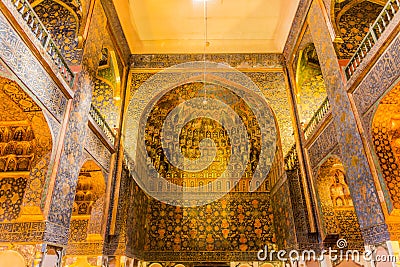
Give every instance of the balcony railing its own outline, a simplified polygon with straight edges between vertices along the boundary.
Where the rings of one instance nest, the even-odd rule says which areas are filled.
[[[296,144],[294,144],[291,148],[287,154],[284,159],[285,169],[287,171],[291,171],[295,169],[298,165],[298,158],[296,148]]]
[[[389,0],[378,17],[375,21],[371,26],[369,31],[363,40],[353,56],[345,68],[346,77],[348,81],[349,80],[368,53],[376,43],[400,8],[400,0]]]
[[[63,57],[52,38],[27,0],[11,0],[13,5],[19,13],[39,42],[44,49],[47,53],[52,59],[54,63],[57,67],[63,78],[68,84],[72,88],[75,76],[73,72],[69,68]]]
[[[325,99],[321,105],[310,120],[308,124],[304,130],[304,136],[306,140],[311,136],[316,127],[330,110],[330,106],[328,98],[325,98]]]
[[[108,138],[112,145],[114,145],[115,139],[115,135],[114,133],[107,123],[104,118],[96,107],[91,104],[89,114],[94,121],[101,129],[104,133],[107,138]]]

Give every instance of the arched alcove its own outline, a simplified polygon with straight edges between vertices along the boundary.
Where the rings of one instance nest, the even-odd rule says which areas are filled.
[[[97,260],[97,256],[102,255],[103,241],[102,231],[104,216],[105,192],[105,180],[101,168],[92,160],[88,160],[83,165],[80,170],[76,190],[71,219],[69,237],[67,251],[65,259],[69,264],[78,264],[78,262],[86,262],[93,265]]]
[[[42,213],[41,206],[43,202],[43,192],[46,182],[49,177],[49,166],[52,150],[52,136],[48,125],[42,110],[23,90],[17,83],[8,79],[0,77],[0,97],[2,100],[0,106],[0,190],[0,196],[3,200],[0,207],[1,211],[0,222],[21,221],[39,221],[44,219]]]
[[[324,161],[320,166],[318,170],[316,180],[315,180],[319,206],[324,236],[325,236],[324,243],[328,246],[332,246],[336,245],[336,241],[340,239],[345,239],[347,243],[346,249],[358,249],[363,250],[364,245],[354,206],[350,193],[344,168],[339,158],[335,156],[331,156]]]
[[[210,101],[205,108],[202,103],[192,103],[185,110],[184,114],[174,114],[171,119],[175,126],[163,124],[170,112],[179,105],[191,99],[204,96],[204,83],[195,81],[189,82],[175,87],[168,92],[164,92],[162,97],[157,100],[147,118],[142,117],[141,121],[145,121],[146,125],[144,133],[138,132],[145,139],[144,146],[139,143],[138,148],[141,152],[136,153],[137,168],[141,167],[142,162],[148,165],[152,164],[156,171],[149,173],[155,176],[159,174],[180,187],[184,184],[189,188],[198,187],[201,192],[229,192],[227,185],[235,185],[234,181],[226,180],[216,180],[225,172],[228,176],[236,171],[240,162],[247,162],[247,166],[241,180],[236,186],[234,190],[240,192],[248,192],[250,187],[253,174],[260,156],[261,130],[255,114],[247,103],[229,89],[219,84],[207,84],[206,98],[218,100],[222,94],[230,101],[229,105],[237,113],[244,123],[246,129],[246,133],[239,134],[239,128],[230,126],[234,124],[235,118],[231,117],[226,110],[218,110]],[[207,138],[212,139],[217,149],[214,160],[207,168],[197,172],[190,172],[182,171],[170,164],[168,156],[175,151],[180,151],[187,160],[187,165],[194,164],[202,165],[201,160],[208,161],[215,156],[209,151],[201,152],[200,147],[201,141]],[[276,132],[276,146],[267,161],[271,166],[270,175],[273,167],[275,173],[279,166],[283,169],[282,150],[276,118],[272,115]],[[169,128],[176,127],[182,127],[178,143],[169,142],[164,151],[161,138],[163,127]],[[231,143],[239,144],[238,149],[246,145],[247,135],[251,141],[249,154],[236,159],[237,164],[228,165],[231,155]],[[254,181],[254,186],[264,190],[268,187],[263,183]],[[163,192],[177,190],[163,183],[162,188]],[[220,123],[212,119],[213,116],[220,119]],[[200,116],[206,110],[207,118]],[[190,115],[196,119],[188,119]],[[267,164],[261,160],[259,164]],[[177,155],[172,154],[172,160]],[[266,104],[265,109],[270,109]],[[141,169],[136,171],[140,173]]]

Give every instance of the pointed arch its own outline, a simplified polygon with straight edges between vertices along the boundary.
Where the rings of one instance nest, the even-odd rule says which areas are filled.
[[[14,184],[18,191],[8,193],[18,200],[12,204],[6,205],[1,221],[11,221],[23,218],[26,220],[40,220],[44,218],[41,209],[43,201],[44,189],[50,174],[49,164],[53,149],[53,137],[48,124],[45,114],[40,107],[16,82],[0,76],[0,98],[2,99],[0,107],[0,125],[2,136],[0,143],[0,176],[2,176],[2,186],[6,186],[6,184]]]

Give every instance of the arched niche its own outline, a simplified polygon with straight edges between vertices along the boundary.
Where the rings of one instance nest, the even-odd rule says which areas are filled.
[[[400,215],[399,208],[400,210],[400,172],[399,168],[400,160],[400,83],[398,83],[380,100],[372,120],[371,131],[371,135],[374,153],[379,164],[381,175],[381,185],[389,208],[389,212],[394,215]]]
[[[340,159],[335,156],[330,156],[320,165],[315,180],[315,187],[318,199],[324,242],[328,246],[335,246],[338,239],[345,239],[347,243],[346,249],[358,249],[363,250],[364,245],[356,213],[354,208],[354,204],[350,194],[350,190],[347,183],[347,177]]]
[[[87,260],[92,264],[90,261],[96,261],[96,255],[102,255],[103,241],[103,225],[104,215],[105,193],[106,188],[105,179],[103,175],[102,170],[93,160],[88,160],[81,167],[78,178],[72,212],[69,237],[67,250],[65,258],[68,261],[72,261],[71,259],[78,256]]]
[[[33,99],[29,97],[19,85],[15,82],[6,78],[0,77],[0,97],[2,100],[0,104],[0,179],[1,197],[5,199],[0,208],[2,210],[0,218],[0,222],[19,221],[39,221],[44,219],[42,214],[41,207],[44,200],[44,189],[50,174],[49,164],[53,147],[52,135],[43,112]]]
[[[173,108],[184,102],[182,98],[188,101],[192,97],[202,97],[204,84],[196,81],[189,82],[175,87],[168,91],[163,93],[163,95],[154,106],[147,120],[147,124],[143,136],[145,140],[145,147],[139,146],[140,151],[145,153],[137,153],[137,161],[139,165],[146,160],[141,155],[149,156],[151,163],[146,161],[146,164],[153,164],[158,173],[175,184],[181,185],[185,184],[189,188],[198,187],[201,192],[229,192],[228,184],[233,186],[233,182],[229,178],[216,181],[226,169],[228,174],[236,171],[236,165],[229,166],[230,146],[232,142],[241,142],[245,145],[245,136],[234,136],[240,131],[234,127],[227,128],[212,119],[199,117],[184,124],[187,114],[200,114],[204,110],[204,106],[196,104],[189,106],[186,114],[175,114],[172,120],[178,125],[183,124],[179,144],[168,146],[165,153],[171,153],[178,150],[188,159],[195,160],[202,155],[199,149],[200,142],[205,138],[213,139],[217,148],[215,159],[207,168],[197,172],[185,172],[171,166],[161,146],[161,141],[154,143],[154,139],[160,137],[163,126],[163,121]],[[207,97],[211,99],[218,99],[218,95],[224,95],[228,98],[235,98],[230,102],[231,107],[240,114],[246,126],[247,133],[254,142],[248,155],[241,160],[249,164],[241,179],[234,188],[235,191],[248,192],[252,182],[253,172],[259,155],[261,134],[261,130],[257,124],[256,116],[240,97],[222,85],[210,83],[207,90]],[[273,122],[276,128],[276,144],[269,174],[274,173],[281,173],[283,166],[282,151],[276,119],[273,114]],[[224,125],[233,125],[233,118],[230,118],[225,110],[219,110],[218,115],[210,111],[210,117],[217,115],[221,117]],[[261,192],[267,190],[267,178],[263,184],[254,182]],[[162,191],[170,192],[175,189],[167,185],[162,185]],[[214,155],[204,153],[205,160]],[[272,181],[278,179],[270,177]],[[190,92],[187,96],[185,92]]]
[[[230,123],[233,119],[225,115],[227,110],[214,108],[210,105],[216,102],[221,95],[225,95],[229,102],[228,106],[242,105],[241,101],[254,107],[252,111],[257,122],[263,127],[267,124],[271,126],[269,130],[252,128],[253,120],[244,107],[235,113],[243,115],[244,121],[251,136],[254,130],[254,142],[262,146],[273,143],[275,148],[267,150],[269,154],[265,160],[260,160],[261,165],[266,164],[270,167],[275,156],[275,152],[281,149],[276,147],[278,136],[275,115],[265,99],[265,97],[259,88],[245,75],[224,65],[212,62],[191,62],[175,66],[153,76],[139,87],[129,105],[125,125],[124,143],[127,148],[127,153],[135,162],[133,167],[136,177],[150,177],[148,190],[153,189],[164,192],[169,191],[168,184],[158,186],[150,178],[159,173],[168,173],[170,167],[163,164],[164,160],[176,147],[166,148],[163,156],[163,149],[159,149],[158,145],[150,144],[146,138],[154,139],[160,136],[162,128],[162,120],[153,124],[152,119],[156,122],[158,118],[170,114],[168,110],[174,108],[174,103],[178,105],[206,96],[209,109],[200,108],[201,104],[190,104],[186,112],[179,115],[175,114],[170,117],[174,124],[183,126],[181,134],[192,138],[179,138],[186,143],[177,145],[183,154],[188,158],[196,135],[200,135],[201,127],[191,127],[191,125],[209,125],[203,132],[204,137],[213,139],[217,136],[214,142],[228,143],[227,133],[236,133],[238,129],[223,129],[221,125]],[[223,193],[227,193],[225,181],[219,186],[212,174],[202,178],[200,172],[197,177],[192,177],[193,173],[182,173],[181,177],[176,178],[185,180],[178,182],[178,186],[197,187],[202,183],[200,191],[218,193],[216,189],[221,188]],[[220,126],[209,121],[199,122],[193,120],[187,123],[186,119],[188,112],[197,115],[204,110],[211,118],[215,117],[222,122]],[[226,177],[235,172],[236,165],[225,167]],[[256,158],[250,158],[257,153],[251,153],[250,157],[241,162],[256,162]],[[156,171],[145,174],[147,166],[154,166]],[[244,185],[241,180],[237,188],[241,189],[250,187],[250,183]],[[210,72],[203,74],[198,72],[199,68],[203,70],[205,64]],[[239,140],[243,137],[233,135],[232,143],[234,138]],[[263,142],[256,138],[263,134]],[[174,173],[168,176],[174,181]],[[253,175],[248,175],[248,183]],[[172,183],[171,192],[175,190]],[[169,101],[175,97],[177,101]],[[177,188],[178,192],[185,189]],[[204,74],[207,78],[204,84]],[[210,156],[205,152],[204,157]],[[189,198],[190,194],[183,194]],[[171,157],[177,156],[172,153]],[[257,185],[254,180],[253,186]],[[235,185],[232,181],[231,186]]]

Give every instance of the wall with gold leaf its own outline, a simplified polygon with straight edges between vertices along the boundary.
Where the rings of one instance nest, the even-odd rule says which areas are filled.
[[[68,65],[80,65],[82,58],[82,50],[78,48],[78,34],[81,15],[79,11],[79,6],[74,6],[73,2],[61,4],[51,0],[44,0],[42,1],[35,1],[34,10],[35,11],[46,28],[50,33],[58,48],[66,61]]]
[[[296,68],[296,90],[295,92],[300,121],[305,127],[309,122],[313,116],[327,96],[325,85],[317,54],[313,43],[307,43],[300,51]],[[303,39],[308,40],[304,36]]]
[[[117,127],[119,122],[119,108],[115,105],[115,101],[113,98],[113,87],[109,83],[105,81],[100,79],[96,79],[94,83],[94,87],[92,99],[92,103],[100,112],[110,127],[113,128]]]
[[[380,102],[373,119],[372,126],[372,131],[371,133],[375,151],[379,163],[383,178],[383,187],[387,189],[394,208],[399,210],[400,206],[400,186],[399,179],[400,175],[399,171],[400,157],[400,96],[399,98],[400,90],[400,86],[398,83]]]

